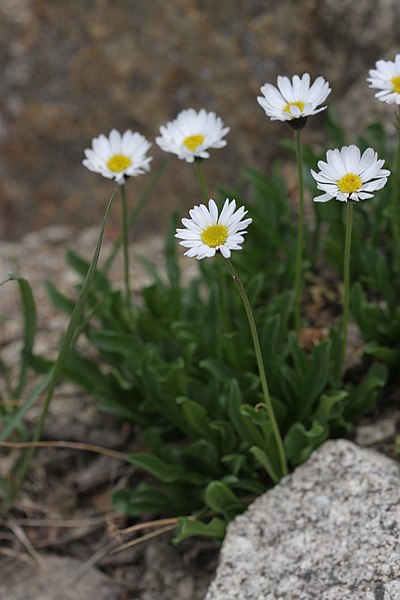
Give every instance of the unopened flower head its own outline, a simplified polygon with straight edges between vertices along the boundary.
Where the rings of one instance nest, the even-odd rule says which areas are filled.
[[[362,153],[356,145],[345,146],[340,149],[328,150],[326,156],[326,162],[322,161],[317,162],[320,172],[310,171],[317,183],[317,188],[325,193],[313,199],[317,202],[325,202],[335,198],[340,201],[346,202],[350,200],[357,201],[373,197],[373,192],[383,188],[391,171],[382,168],[385,161],[377,158],[377,153],[370,147]]]
[[[229,258],[232,250],[240,250],[244,239],[245,229],[252,222],[252,218],[242,219],[247,213],[244,207],[236,208],[236,201],[227,199],[220,214],[214,200],[210,199],[208,205],[200,204],[189,211],[191,219],[183,218],[182,222],[185,228],[177,228],[176,237],[180,239],[180,244],[189,250],[185,251],[186,256],[202,259],[208,257],[213,257],[218,250],[225,258]]]
[[[115,180],[118,184],[123,185],[127,177],[138,175],[150,170],[150,165],[151,157],[145,156],[152,144],[146,140],[146,138],[139,133],[128,130],[122,134],[115,129],[112,129],[108,137],[102,134],[92,140],[92,148],[83,150],[86,158],[83,161],[83,165],[91,171],[99,173],[109,179]]]
[[[380,90],[375,95],[375,97],[384,102],[391,104],[395,103],[400,105],[400,54],[397,54],[394,61],[390,61],[380,60],[376,62],[376,68],[369,71],[370,78],[366,78],[370,85],[368,87]]]
[[[203,108],[198,112],[192,108],[181,111],[174,120],[160,127],[160,136],[156,138],[156,142],[161,149],[167,152],[175,154],[181,159],[191,164],[197,158],[209,158],[208,148],[221,148],[225,146],[227,142],[222,138],[229,132],[230,128],[224,126],[223,120],[213,112],[208,112]]]
[[[264,110],[271,120],[278,120],[291,122],[290,124],[295,127],[297,123],[294,121],[301,119],[303,123],[307,117],[318,113],[326,109],[326,106],[320,106],[326,99],[331,91],[328,83],[324,78],[320,76],[310,85],[310,75],[306,73],[301,76],[294,75],[291,81],[288,77],[282,76],[278,76],[277,81],[277,87],[271,84],[267,83],[261,87],[262,96],[257,97],[258,102]]]

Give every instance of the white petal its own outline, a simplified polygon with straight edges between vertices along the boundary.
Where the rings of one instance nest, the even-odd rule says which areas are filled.
[[[326,193],[314,198],[313,199],[314,202],[326,202],[334,198],[333,197],[331,194],[330,194]]]

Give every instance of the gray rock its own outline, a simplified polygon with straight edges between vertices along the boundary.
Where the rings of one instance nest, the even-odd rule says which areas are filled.
[[[375,600],[395,600],[400,598],[400,540],[399,464],[372,450],[360,448],[344,439],[328,442],[312,455],[311,459],[269,492],[254,502],[247,512],[239,517],[230,525],[223,547],[216,578],[209,589],[206,600]]]
[[[369,418],[367,422],[359,424],[355,430],[355,439],[356,443],[362,446],[372,446],[386,442],[395,438],[397,430],[397,425],[400,421],[400,410],[390,410],[386,413],[372,422]]]

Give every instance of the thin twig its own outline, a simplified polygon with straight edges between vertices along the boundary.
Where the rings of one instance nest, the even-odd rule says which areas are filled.
[[[35,560],[42,569],[46,569],[46,564],[44,560],[40,555],[35,549],[23,530],[22,528],[11,520],[6,525],[11,529],[18,540],[23,544],[27,551]]]
[[[171,531],[177,527],[177,523],[173,525],[171,525],[164,527],[160,528],[154,531],[144,535],[139,538],[130,541],[112,550],[109,554],[114,554],[122,551],[128,548],[132,547],[150,539]]]
[[[14,519],[15,524],[31,527],[44,527],[67,528],[74,528],[83,526],[100,524],[107,521],[110,517],[114,518],[123,515],[116,513],[109,513],[92,517],[73,519],[66,520],[50,519]]]
[[[16,540],[18,546],[14,548],[0,547],[0,555],[4,555],[5,557],[4,559],[0,559],[0,571],[6,567],[12,561],[17,559],[28,564],[32,564],[32,558],[28,555],[20,551],[22,545],[20,541]]]
[[[76,572],[73,578],[73,582],[76,582],[82,577],[98,562],[105,556],[110,553],[110,552],[115,546],[116,542],[113,540],[108,542],[105,546],[102,547],[97,551],[84,563],[81,566]]]
[[[118,460],[128,461],[128,455],[124,453],[92,444],[81,443],[79,442],[57,441],[48,441],[46,442],[0,442],[0,447],[4,447],[12,449],[50,447],[67,448],[86,451],[105,455]]]
[[[141,530],[158,526],[173,525],[171,524],[178,525],[178,518],[166,518],[164,519],[154,520],[136,524],[125,529],[119,530],[119,533],[123,535],[127,535]],[[186,517],[189,519],[194,519],[194,517]]]

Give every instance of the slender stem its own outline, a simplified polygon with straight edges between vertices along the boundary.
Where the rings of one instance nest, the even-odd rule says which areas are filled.
[[[202,159],[195,159],[195,162],[194,162],[196,173],[198,180],[200,188],[204,201],[206,201],[207,202],[210,198],[207,185],[206,182],[203,168]]]
[[[397,115],[395,124],[398,134],[398,139],[393,171],[391,181],[391,216],[392,238],[394,257],[393,264],[394,270],[398,270],[400,266],[400,241],[399,218],[398,201],[400,177],[400,106],[399,108],[399,114]]]
[[[152,193],[169,164],[170,160],[169,158],[162,163],[154,173],[138,200],[137,204],[133,208],[130,213],[127,220],[129,229],[133,226],[142,210],[145,206]],[[102,271],[105,276],[111,267],[114,260],[123,242],[122,232],[114,243],[111,251],[104,263]]]
[[[322,222],[320,213],[318,203],[313,202],[315,219],[315,226],[313,242],[313,249],[311,258],[313,267],[315,268],[318,258],[319,254],[319,250],[321,231],[321,224]]]
[[[303,168],[303,164],[301,138],[301,130],[295,130],[297,168],[298,174],[299,198],[298,219],[297,242],[296,247],[295,270],[294,293],[294,315],[295,329],[297,334],[299,333],[301,325],[301,306],[302,280],[303,248],[304,222],[304,191]]]
[[[107,221],[117,189],[116,186],[109,200],[103,219],[99,236],[92,260],[80,293],[80,296],[73,310],[56,360],[50,372],[47,390],[43,405],[33,438],[33,442],[39,441],[42,433],[50,404],[56,386],[61,376],[62,370],[74,339],[76,330],[81,319],[88,296],[93,283],[96,270],[101,249],[102,242]],[[34,454],[35,448],[31,447],[28,451],[23,462],[19,473],[17,482],[11,495],[11,504],[18,493],[29,467]]]
[[[256,357],[261,383],[264,399],[270,421],[275,439],[279,455],[281,467],[281,477],[285,476],[288,472],[285,452],[281,436],[274,412],[267,382],[259,339],[253,313],[248,298],[247,294],[240,279],[237,274],[230,260],[225,257],[224,261],[238,289],[242,299],[248,320],[253,341]]]
[[[125,187],[125,183],[119,186],[122,214],[122,241],[123,245],[124,265],[124,276],[126,297],[129,302],[131,295],[130,287],[129,268],[129,242],[128,235],[129,231],[128,222],[128,216],[126,196]]]
[[[349,317],[350,295],[350,260],[351,246],[352,224],[352,216],[353,204],[351,200],[348,200],[346,204],[346,225],[345,244],[344,255],[343,278],[344,283],[343,302],[343,308],[341,332],[341,349],[338,373],[340,378],[343,369],[346,352],[347,342],[347,334]]]
[[[30,442],[0,442],[0,447],[12,449],[35,448],[66,448],[101,454],[118,460],[129,462],[129,454],[120,452],[100,446],[92,444],[66,441],[60,441],[56,441]]]
[[[110,554],[114,554],[124,550],[131,547],[135,546],[143,542],[173,530],[178,527],[178,523],[174,523],[176,524],[168,525],[143,535],[140,537],[125,543],[111,550]]]

